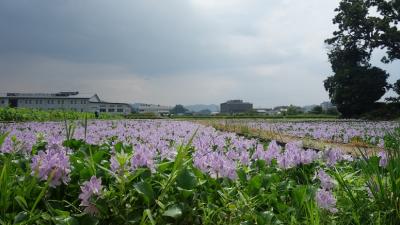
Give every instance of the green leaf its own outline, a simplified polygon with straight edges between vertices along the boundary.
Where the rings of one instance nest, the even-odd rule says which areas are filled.
[[[158,164],[157,169],[158,172],[162,173],[166,171],[167,170],[171,170],[173,165],[173,161],[168,161],[166,162],[165,162]]]
[[[144,197],[145,201],[149,204],[154,198],[154,193],[152,187],[148,182],[144,181],[137,183],[134,186],[137,191]]]
[[[171,207],[166,210],[163,214],[163,216],[174,218],[176,219],[177,218],[181,216],[182,215],[182,211],[181,208],[176,205],[175,205]]]
[[[237,170],[237,174],[239,179],[242,184],[245,184],[247,181],[247,175],[243,168],[241,168]]]
[[[5,140],[8,135],[8,132],[5,133],[0,135],[0,149]]]
[[[258,193],[262,185],[263,179],[261,175],[257,175],[253,177],[249,180],[249,182],[248,187],[251,193]]]
[[[14,217],[14,223],[12,224],[18,224],[23,222],[29,218],[28,215],[28,213],[24,211],[19,213]]]
[[[101,161],[102,159],[103,161],[104,157],[107,153],[107,152],[103,150],[99,150],[93,154],[92,158],[95,164],[96,163],[100,163]]]
[[[83,214],[82,216],[77,218],[79,222],[79,224],[86,225],[95,225],[99,224],[99,220],[95,217],[91,216],[87,214]]]
[[[114,147],[115,151],[119,153],[121,153],[123,145],[123,143],[121,142],[119,142],[115,144]]]
[[[55,217],[54,219],[57,225],[79,225],[79,223],[77,219],[73,217],[61,218],[63,217]]]
[[[15,199],[20,207],[24,209],[25,210],[27,210],[28,206],[26,201],[24,197],[18,195],[18,196],[15,197]]]
[[[192,171],[187,168],[186,168],[182,170],[177,177],[176,181],[177,181],[178,186],[184,189],[191,190],[197,185],[197,181],[196,177]]]

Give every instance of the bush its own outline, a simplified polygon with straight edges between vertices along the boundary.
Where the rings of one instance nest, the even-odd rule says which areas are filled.
[[[57,110],[42,110],[38,109],[16,108],[0,108],[0,121],[16,122],[33,121],[61,121],[65,119],[69,120],[88,119],[94,119],[95,117],[94,113],[86,112],[67,111]],[[113,119],[124,118],[120,115],[114,115],[105,113],[101,113],[99,119]]]
[[[362,117],[366,119],[375,120],[390,120],[395,119],[400,117],[400,103],[376,103],[373,110],[363,115]]]

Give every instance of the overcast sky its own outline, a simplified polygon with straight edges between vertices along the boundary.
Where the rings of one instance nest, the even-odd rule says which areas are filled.
[[[323,41],[336,29],[331,23],[338,0],[138,0],[0,0],[0,92],[50,92],[76,90],[87,93],[98,93],[103,100],[126,102],[141,102],[171,105],[177,104],[220,103],[229,99],[241,99],[252,102],[258,107],[268,107],[287,104],[308,105],[328,100],[328,96],[323,87],[323,80],[332,73]],[[399,79],[400,63],[396,62],[389,65],[378,65],[391,72],[390,82]]]

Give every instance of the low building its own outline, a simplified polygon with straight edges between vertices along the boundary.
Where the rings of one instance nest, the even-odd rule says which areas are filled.
[[[244,102],[241,100],[230,100],[228,101],[220,104],[221,113],[227,113],[231,114],[238,113],[242,113],[249,112],[253,110],[253,104],[248,102]]]
[[[43,93],[6,93],[0,94],[0,107],[25,108],[30,108],[46,110],[63,110],[83,112],[87,112],[104,111],[108,113],[115,113],[128,114],[132,111],[129,104],[123,103],[113,103],[101,101],[97,94],[82,94],[76,91],[74,92]]]
[[[123,114],[126,115],[131,113],[132,112],[132,108],[130,104],[126,103],[118,103],[101,101],[97,103],[93,103],[94,106],[97,107],[97,111],[101,113],[119,114]]]
[[[157,104],[156,104],[137,103],[136,103],[132,105],[134,111],[138,113],[151,113],[159,115],[165,114],[169,114],[170,112],[170,110],[174,107],[169,106],[165,106]]]
[[[253,110],[259,114],[268,115],[274,114],[273,113],[273,112],[272,108],[256,108]]]

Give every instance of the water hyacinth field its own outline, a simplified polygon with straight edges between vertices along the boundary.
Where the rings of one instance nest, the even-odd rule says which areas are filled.
[[[400,131],[397,124],[391,122],[371,123],[353,122],[338,125],[328,124],[320,125],[313,123],[274,125],[299,137],[311,135],[315,138],[324,138],[347,142],[357,136],[364,138],[378,147],[380,152],[373,154],[366,153],[361,147],[358,154],[348,155],[339,148],[327,148],[322,151],[305,148],[300,140],[279,145],[275,140],[265,141],[246,138],[235,133],[224,132],[195,122],[166,120],[89,120],[91,121],[6,123],[0,125],[0,224],[223,224],[400,224]],[[249,126],[269,126],[258,121],[248,121]]]
[[[262,132],[269,138],[278,138],[288,139],[288,138],[313,140],[326,143],[347,144],[351,144],[357,146],[371,147],[376,146],[382,148],[384,145],[384,138],[386,134],[395,132],[393,131],[400,126],[400,122],[390,121],[381,121],[377,122],[369,121],[355,120],[301,121],[285,121],[263,120],[219,120],[221,121],[208,122],[208,124],[227,130],[235,130],[248,132],[251,131]]]

